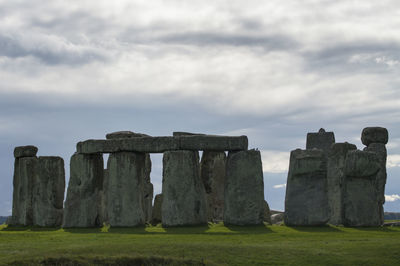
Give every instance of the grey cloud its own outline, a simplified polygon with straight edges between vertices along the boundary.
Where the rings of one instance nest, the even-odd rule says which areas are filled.
[[[26,57],[30,56],[38,59],[44,63],[50,65],[57,65],[61,64],[70,65],[79,65],[89,63],[93,61],[103,61],[107,60],[106,54],[94,49],[80,46],[70,43],[63,43],[57,44],[49,42],[44,39],[35,44],[30,43],[28,39],[22,39],[15,37],[0,35],[0,55],[3,56],[13,58]],[[60,45],[57,47],[53,47],[53,45]]]

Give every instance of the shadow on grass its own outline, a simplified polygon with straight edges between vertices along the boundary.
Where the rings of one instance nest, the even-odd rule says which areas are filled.
[[[9,225],[1,229],[0,230],[1,231],[11,231],[9,232],[18,231],[25,231],[42,232],[46,232],[57,231],[61,229],[60,227],[47,227],[29,226],[11,226]]]
[[[270,228],[265,226],[266,225],[254,225],[248,226],[250,225],[245,226],[231,225],[230,226],[229,224],[224,226],[226,227],[233,232],[241,234],[261,234],[274,233]]]
[[[385,226],[381,227],[348,227],[356,230],[368,232],[379,232],[396,233],[400,233],[400,231],[399,230],[395,230],[391,227]]]
[[[336,227],[328,225],[324,225],[322,226],[288,226],[286,227],[291,228],[297,231],[304,232],[309,232],[313,233],[318,232],[326,233],[329,232],[333,233],[344,232],[342,231]]]

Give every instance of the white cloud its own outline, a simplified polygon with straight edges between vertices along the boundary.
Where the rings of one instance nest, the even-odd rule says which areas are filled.
[[[391,154],[387,156],[387,167],[389,168],[396,167],[400,167],[400,154]]]
[[[277,184],[279,185],[274,185],[273,188],[277,189],[282,188],[286,188],[286,184]]]
[[[393,202],[399,200],[400,200],[400,195],[394,194],[392,195],[385,195],[385,200],[388,202]]]
[[[283,173],[288,171],[289,163],[289,159],[290,153],[288,152],[284,152],[273,150],[275,151],[267,150],[260,151],[262,152],[261,153],[263,166],[263,172],[276,173]]]

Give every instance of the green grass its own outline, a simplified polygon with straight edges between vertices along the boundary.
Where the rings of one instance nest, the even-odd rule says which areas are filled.
[[[355,265],[400,265],[400,227],[364,228],[324,227],[302,227],[268,226],[243,227],[233,226],[226,227],[221,224],[199,227],[169,228],[160,227],[81,229],[72,229],[68,230],[39,228],[32,227],[26,228],[9,228],[5,226],[0,226],[0,264],[9,264],[14,261],[19,261],[11,265],[20,265],[23,260],[29,265],[34,261],[46,260],[51,262],[53,258],[62,258],[54,261],[62,265],[78,265],[71,262],[62,264],[62,260],[73,259],[77,262],[100,265],[100,261],[109,261],[105,265],[109,265],[116,261],[118,265],[130,265],[129,261],[137,260],[139,265],[155,265],[160,264],[171,265],[178,264],[194,265],[203,263],[214,265],[275,265],[279,264],[294,265],[336,265],[340,264]]]

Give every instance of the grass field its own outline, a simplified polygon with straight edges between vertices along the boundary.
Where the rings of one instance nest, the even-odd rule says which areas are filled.
[[[38,228],[9,228],[5,226],[0,226],[0,264],[21,265],[23,261],[28,265],[32,265],[34,261],[41,261],[47,258],[63,258],[56,260],[47,259],[48,265],[61,263],[57,265],[77,265],[70,262],[66,259],[73,259],[83,263],[109,265],[116,262],[120,265],[130,265],[134,260],[139,265],[145,265],[165,263],[193,265],[203,264],[218,265],[277,265],[281,264],[294,265],[400,265],[400,227],[362,228],[325,227],[302,227],[268,226],[242,227],[232,226],[226,227],[219,223],[202,227],[168,228],[157,227],[128,228],[74,229],[69,230]]]

